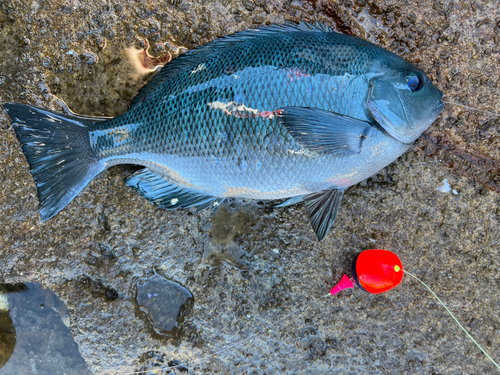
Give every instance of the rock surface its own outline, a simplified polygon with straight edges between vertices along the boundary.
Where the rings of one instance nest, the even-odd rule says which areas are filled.
[[[125,186],[122,180],[133,172],[133,167],[113,167],[94,180],[69,206],[48,222],[40,223],[35,185],[6,113],[0,108],[0,283],[37,282],[56,293],[69,309],[71,331],[89,368],[96,374],[125,374],[140,370],[158,373],[180,372],[180,362],[194,374],[311,374],[410,373],[429,374],[490,373],[495,369],[426,290],[408,277],[394,290],[382,295],[368,295],[358,290],[344,291],[336,298],[320,299],[350,268],[351,259],[363,249],[382,248],[397,252],[406,268],[430,285],[493,358],[500,358],[500,253],[500,149],[499,104],[500,14],[498,1],[467,3],[451,0],[434,1],[320,0],[164,1],[12,0],[0,2],[0,103],[17,101],[62,111],[66,105],[79,114],[114,116],[124,111],[144,82],[124,53],[131,46],[143,47],[145,38],[150,44],[147,59],[152,65],[209,41],[243,29],[286,20],[322,21],[345,33],[368,39],[420,66],[444,93],[446,100],[483,111],[448,105],[442,115],[406,155],[367,181],[346,191],[335,227],[323,243],[318,243],[301,205],[276,210],[265,204],[230,202],[217,212],[167,211],[156,208]],[[136,280],[156,274],[182,284],[194,295],[194,306],[180,326],[177,339],[156,334],[138,305],[133,291]],[[446,179],[452,191],[439,191]],[[227,239],[222,236],[221,222],[227,226]],[[227,351],[214,353],[245,339]]]
[[[8,284],[0,285],[2,296],[8,298],[9,310],[8,316],[12,322],[7,322],[2,318],[2,330],[1,339],[2,343],[8,342],[13,352],[2,350],[0,355],[7,363],[1,363],[0,375],[28,374],[75,375],[92,375],[80,353],[69,328],[69,319],[68,310],[52,291],[41,289],[39,283],[28,283],[24,284]],[[12,331],[13,335],[5,331],[6,325]],[[4,311],[1,317],[5,317]]]

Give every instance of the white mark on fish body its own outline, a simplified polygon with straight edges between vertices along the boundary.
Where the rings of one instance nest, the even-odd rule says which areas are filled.
[[[311,152],[305,149],[302,149],[298,151],[296,151],[288,149],[288,152],[291,154],[299,155],[303,155],[307,157],[311,157],[314,156],[310,153]]]
[[[247,107],[243,104],[238,103],[234,101],[228,102],[229,103],[224,103],[217,101],[213,102],[211,102],[207,104],[210,108],[222,110],[228,114],[231,114],[235,112],[235,111],[240,112],[247,112],[252,114],[256,114],[260,112],[258,111],[260,110]]]
[[[177,204],[179,200],[177,198],[173,198],[171,201],[172,206],[173,205]]]
[[[199,65],[198,66],[195,70],[191,71],[192,74],[194,74],[203,70],[207,68],[206,67],[205,63],[203,63]]]

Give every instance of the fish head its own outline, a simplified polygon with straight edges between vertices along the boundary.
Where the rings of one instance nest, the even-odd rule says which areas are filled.
[[[387,69],[384,74],[374,76],[370,81],[366,104],[369,114],[389,135],[403,143],[409,144],[416,140],[434,121],[442,110],[444,104],[441,100],[443,93],[432,84],[430,80],[424,72],[410,64],[399,64],[398,68]]]

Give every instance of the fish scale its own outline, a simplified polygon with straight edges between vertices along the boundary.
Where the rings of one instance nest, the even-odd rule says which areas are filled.
[[[207,44],[172,60],[140,91],[127,112],[113,119],[102,121],[81,118],[73,119],[49,111],[12,103],[6,105],[32,170],[38,189],[42,219],[49,219],[61,209],[102,170],[117,164],[136,164],[147,167],[128,178],[126,182],[146,198],[164,208],[195,207],[202,209],[228,197],[270,200],[288,198],[284,205],[304,201],[318,239],[323,239],[335,219],[344,189],[370,176],[399,157],[439,114],[442,93],[433,86],[422,71],[395,55],[361,39],[336,33],[326,27],[303,24],[278,25],[241,32]],[[59,180],[47,182],[55,174]]]

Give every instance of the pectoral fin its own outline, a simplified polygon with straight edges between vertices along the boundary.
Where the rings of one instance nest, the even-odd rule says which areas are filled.
[[[300,107],[285,107],[280,115],[283,124],[291,135],[299,144],[308,149],[323,154],[333,154],[341,156],[357,154],[361,152],[363,143],[366,138],[370,136],[372,127],[370,123],[324,110]]]
[[[219,198],[200,194],[197,192],[181,188],[160,175],[153,172],[146,168],[135,173],[124,181],[128,185],[135,189],[140,195],[162,208],[169,209],[196,207],[200,211],[211,206],[219,200]]]
[[[306,195],[303,200],[305,204],[306,210],[309,216],[311,225],[316,234],[319,241],[321,241],[326,237],[336,218],[338,210],[343,194],[343,190],[329,190],[321,192]]]

